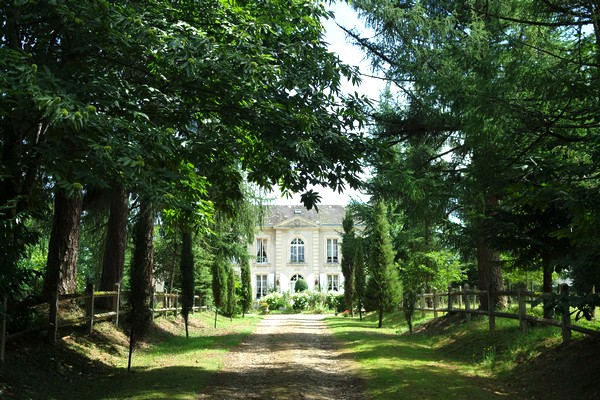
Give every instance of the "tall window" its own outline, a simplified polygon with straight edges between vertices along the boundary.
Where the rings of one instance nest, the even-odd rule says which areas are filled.
[[[330,263],[337,263],[339,262],[338,243],[338,239],[327,239],[327,262]]]
[[[335,274],[328,274],[327,277],[328,290],[333,291],[338,291],[339,289],[339,275]]]
[[[267,295],[267,276],[266,274],[262,274],[260,275],[256,275],[256,298],[259,299]]]
[[[302,239],[298,238],[294,238],[291,243],[290,248],[290,262],[295,263],[305,263],[304,247],[304,243]]]
[[[257,255],[256,260],[257,263],[267,263],[267,238],[258,238],[256,244],[257,253],[255,254]]]

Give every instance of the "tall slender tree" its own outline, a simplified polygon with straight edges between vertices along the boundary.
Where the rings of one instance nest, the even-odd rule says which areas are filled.
[[[400,286],[398,273],[394,261],[394,252],[391,241],[387,216],[387,208],[383,201],[379,200],[375,203],[373,210],[374,214],[374,220],[371,235],[371,252],[368,265],[369,269],[369,285],[371,286],[373,299],[378,309],[378,326],[380,329],[383,325],[383,315],[384,311],[388,310],[398,302],[400,294]]]
[[[344,217],[342,221],[343,230],[342,239],[342,254],[341,267],[344,278],[344,297],[346,310],[350,310],[352,318],[354,315],[355,286],[356,253],[354,221],[350,209],[347,209]]]
[[[245,257],[242,257],[240,261],[241,279],[241,299],[240,299],[242,311],[242,316],[245,316],[245,314],[250,308],[252,304],[253,297],[252,296],[252,281],[250,267],[250,258],[246,252]]]
[[[355,240],[356,245],[355,258],[355,294],[357,306],[359,313],[360,320],[362,321],[363,314],[363,310],[365,301],[367,278],[366,274],[364,257],[363,242],[362,238],[358,237]]]

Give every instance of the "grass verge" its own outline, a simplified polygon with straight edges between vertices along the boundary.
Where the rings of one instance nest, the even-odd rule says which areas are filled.
[[[463,399],[559,399],[572,398],[591,399],[600,398],[600,347],[598,342],[575,334],[575,341],[569,346],[561,346],[560,330],[555,328],[532,328],[527,336],[521,334],[515,321],[496,319],[497,328],[493,333],[488,332],[487,318],[466,322],[459,316],[417,321],[414,335],[409,335],[401,313],[386,314],[382,330],[377,328],[377,315],[370,314],[362,322],[355,318],[329,317],[325,320],[340,340],[348,354],[357,362],[365,380],[369,397],[375,399],[431,399],[440,398]]]
[[[17,343],[13,344],[14,351],[9,351],[5,364],[0,367],[0,399],[84,399],[88,400],[129,399],[195,399],[207,383],[221,367],[223,359],[229,350],[240,343],[254,328],[260,317],[247,316],[243,318],[219,318],[217,329],[213,329],[213,313],[195,313],[190,319],[190,338],[186,340],[183,319],[170,317],[156,319],[145,342],[134,352],[131,373],[126,372],[128,343],[126,335],[109,323],[99,324],[90,337],[75,331],[65,337],[54,347],[45,344],[41,341]]]

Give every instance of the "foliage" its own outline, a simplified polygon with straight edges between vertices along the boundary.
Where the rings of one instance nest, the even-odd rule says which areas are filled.
[[[296,281],[295,286],[294,288],[295,292],[302,292],[306,290],[308,290],[308,283],[303,279],[301,278]]]
[[[266,302],[271,310],[277,310],[281,308],[284,308],[288,306],[288,295],[289,294],[285,293],[272,292],[261,298],[261,302]]]
[[[240,290],[238,297],[243,317],[248,310],[249,310],[251,306],[253,301],[252,284],[251,285],[250,261],[248,256],[240,260],[241,277],[241,281]]]
[[[348,30],[355,43],[367,52],[374,68],[390,79],[390,91],[382,97],[373,133],[381,145],[372,158],[376,175],[371,183],[375,194],[393,201],[403,216],[404,245],[416,239],[423,245],[415,255],[441,251],[449,239],[470,262],[477,260],[479,286],[500,288],[502,283],[500,253],[519,267],[544,270],[544,288],[549,289],[553,270],[570,269],[577,288],[590,291],[592,282],[598,286],[597,259],[599,215],[598,210],[598,145],[600,135],[598,97],[599,57],[597,11],[591,4],[572,2],[529,2],[514,0],[493,3],[456,1],[436,2],[425,0],[396,3],[377,0],[360,0],[351,3],[375,33],[366,38]],[[423,258],[416,266],[425,277],[423,284],[430,287],[431,259]],[[407,255],[405,267],[410,267],[411,255]]]
[[[346,309],[350,311],[353,314],[355,291],[356,252],[355,237],[354,222],[351,210],[348,208],[342,221],[343,230],[342,239],[342,247],[341,251],[342,255],[341,267],[344,278],[344,292]]]
[[[305,291],[300,291],[302,292],[296,292],[291,295],[290,300],[292,304],[292,308],[297,311],[302,311],[308,308],[308,307],[310,300],[310,294]]]
[[[387,208],[382,201],[378,201],[375,205],[374,210],[374,225],[371,233],[372,237],[371,252],[368,265],[370,278],[368,284],[370,289],[367,293],[376,307],[379,311],[379,327],[382,327],[383,312],[390,309],[396,304],[400,294],[400,286],[398,273],[394,261],[394,254],[389,233],[389,226],[386,213]]]
[[[236,306],[237,302],[236,297],[236,275],[232,264],[230,264],[227,273],[227,300],[225,310],[226,315],[232,317],[236,312]]]
[[[283,7],[277,2],[247,2],[242,5],[214,0],[140,3],[134,6],[107,2],[66,1],[45,3],[8,1],[0,18],[4,34],[0,36],[0,70],[4,71],[0,86],[0,123],[3,163],[0,172],[0,224],[2,264],[0,293],[19,298],[29,276],[18,267],[20,258],[26,257],[27,247],[36,243],[39,234],[31,220],[42,216],[47,206],[49,190],[61,190],[69,194],[112,187],[113,183],[146,196],[168,218],[180,221],[185,213],[189,223],[204,233],[210,225],[215,208],[227,214],[234,214],[244,194],[241,183],[247,180],[265,189],[279,183],[284,192],[304,192],[303,201],[310,209],[320,200],[317,192],[305,190],[309,184],[337,189],[360,185],[361,157],[367,140],[352,129],[363,124],[366,99],[340,93],[344,78],[358,83],[358,73],[325,48],[321,19],[330,17],[323,4],[302,0],[292,0]]]

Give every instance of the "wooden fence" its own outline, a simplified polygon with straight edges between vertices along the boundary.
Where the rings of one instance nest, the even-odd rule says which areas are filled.
[[[123,293],[120,289],[120,284],[116,283],[114,291],[94,291],[94,285],[88,285],[84,293],[79,293],[53,296],[49,304],[49,323],[39,325],[28,330],[7,334],[8,305],[6,299],[2,300],[0,316],[0,362],[4,362],[6,342],[10,341],[31,333],[48,330],[51,343],[56,343],[59,329],[64,327],[85,325],[88,333],[92,332],[94,323],[101,321],[112,320],[115,325],[119,326],[119,317],[127,312],[123,309]],[[153,320],[156,316],[165,315],[172,312],[176,317],[181,310],[178,291],[174,293],[153,293],[151,297],[150,312]],[[111,298],[112,310],[97,310],[96,305],[96,300],[102,298]],[[194,296],[192,312],[206,310],[208,307],[198,305],[200,297]],[[61,311],[71,308],[71,312],[66,312],[72,317],[61,319]]]
[[[563,342],[568,343],[571,339],[571,332],[575,331],[594,336],[600,337],[600,331],[571,324],[571,312],[567,309],[563,310],[560,320],[541,318],[527,314],[527,305],[538,301],[542,302],[544,294],[526,290],[524,285],[518,286],[517,290],[505,291],[496,291],[471,289],[468,284],[455,290],[450,286],[447,292],[437,293],[434,289],[433,293],[427,293],[423,290],[417,296],[415,311],[421,311],[423,318],[426,312],[433,312],[435,319],[439,313],[464,313],[468,322],[476,314],[488,315],[490,332],[495,330],[495,318],[508,318],[518,320],[522,332],[527,333],[529,322],[545,325],[560,327],[562,331]],[[516,299],[518,307],[517,314],[499,311],[495,309],[496,299],[500,296],[507,296],[509,300]],[[488,310],[476,309],[479,296],[485,296],[488,304]],[[568,297],[569,289],[568,284],[560,284],[558,292]]]

